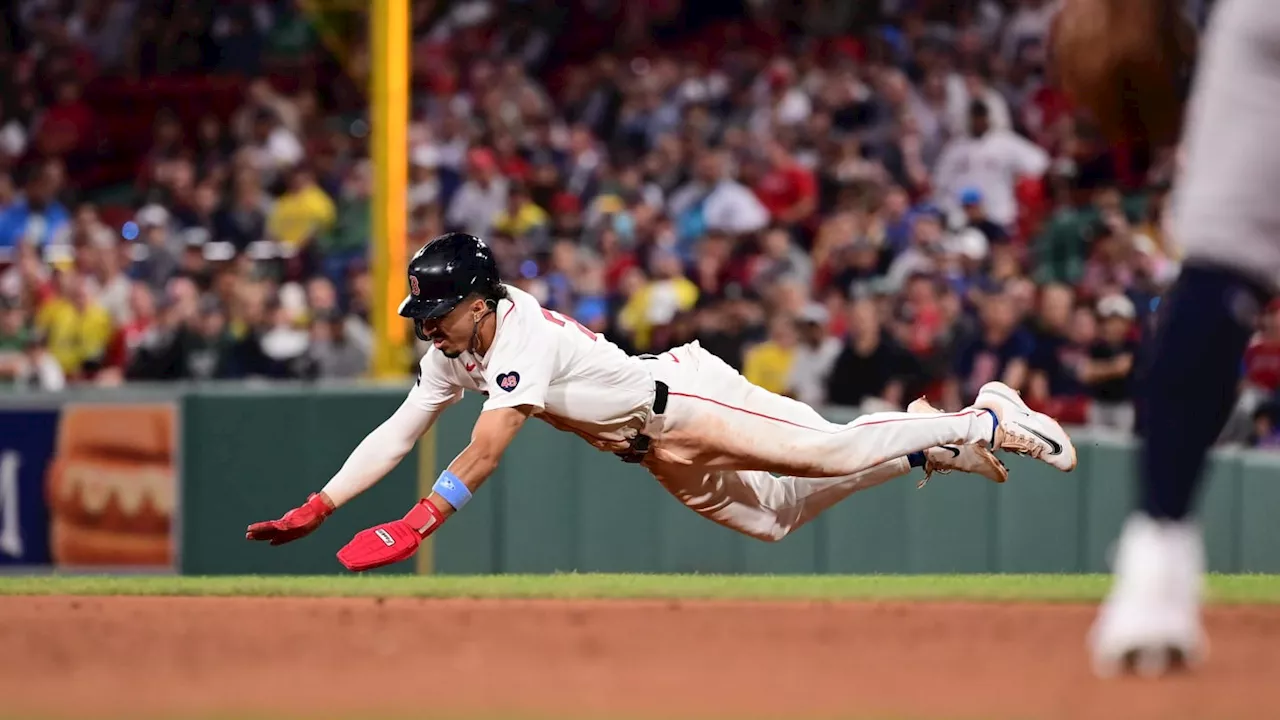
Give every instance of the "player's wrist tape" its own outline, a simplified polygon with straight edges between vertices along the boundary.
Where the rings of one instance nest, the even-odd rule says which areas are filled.
[[[459,511],[470,501],[472,494],[463,481],[447,469],[441,474],[433,486],[432,491],[447,501],[454,509]]]
[[[445,519],[441,511],[427,499],[422,499],[403,518],[410,528],[424,538],[428,536],[444,523]]]
[[[334,510],[320,493],[313,493],[308,498],[306,504],[321,518],[325,518],[331,514]]]

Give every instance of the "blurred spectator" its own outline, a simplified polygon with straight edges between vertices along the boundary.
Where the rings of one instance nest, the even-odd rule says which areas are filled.
[[[35,146],[41,154],[47,157],[71,155],[90,148],[94,142],[95,122],[93,110],[82,98],[82,88],[74,78],[65,78],[56,84],[54,100],[46,109],[32,129]]]
[[[170,227],[170,216],[167,210],[159,205],[153,204],[141,208],[136,217],[136,223],[139,229],[142,245],[139,249],[141,257],[135,267],[135,277],[150,285],[153,290],[158,291],[164,288],[167,283],[179,270],[180,262],[181,241],[173,236]]]
[[[1035,350],[1030,360],[1030,375],[1026,393],[1029,399],[1041,402],[1054,398],[1074,397],[1084,395],[1085,388],[1080,379],[1080,369],[1092,343],[1091,334],[1082,345],[1077,342],[1079,331],[1073,328],[1074,292],[1070,287],[1059,284],[1049,284],[1040,289],[1039,313],[1033,326]],[[1092,317],[1087,321],[1092,328]]]
[[[784,145],[775,139],[766,143],[767,172],[758,180],[754,189],[774,223],[795,230],[803,229],[813,217],[817,209],[818,193],[817,183],[813,171],[799,164]]]
[[[499,175],[496,161],[491,151],[484,148],[477,148],[467,152],[467,178],[450,202],[445,218],[447,226],[451,229],[465,232],[484,237],[490,234],[495,220],[506,208],[509,188],[508,182]]]
[[[9,373],[15,388],[37,391],[54,392],[62,390],[66,384],[65,374],[57,359],[48,352],[44,338],[36,332],[25,337],[21,351],[12,361],[7,371],[4,367],[4,361],[0,359],[0,379]]]
[[[286,191],[275,201],[267,218],[266,231],[269,239],[283,244],[288,251],[297,252],[331,229],[336,219],[336,210],[332,199],[316,184],[314,175],[310,169],[300,166],[293,169],[289,175]]]
[[[131,319],[130,310],[130,294],[132,282],[125,272],[124,267],[127,260],[127,248],[119,246],[108,235],[106,240],[82,247],[87,266],[81,268],[94,283],[98,301],[110,315],[113,326],[118,327],[124,325]]]
[[[909,372],[911,363],[907,354],[882,327],[876,305],[871,299],[859,299],[851,304],[849,312],[849,333],[829,375],[827,386],[827,400],[833,404],[854,407],[862,406],[869,400],[879,401],[894,408],[904,408],[904,379]]]
[[[990,220],[1003,227],[1009,227],[1016,218],[1017,208],[1014,191],[1015,184],[1021,177],[1041,177],[1049,167],[1049,156],[1043,149],[1006,128],[993,127],[990,110],[986,102],[980,99],[972,101],[968,110],[969,135],[955,137],[944,147],[935,171],[936,201],[949,211],[958,212],[961,193],[975,187],[980,193]]]
[[[1246,351],[1244,362],[1244,377],[1242,382],[1241,399],[1251,411],[1267,398],[1276,396],[1280,389],[1280,301],[1271,301],[1261,318],[1259,331],[1255,336]]]
[[[11,385],[20,372],[24,359],[23,355],[32,331],[27,327],[24,309],[16,298],[0,294],[0,382],[5,386]]]
[[[247,130],[241,137],[246,158],[251,167],[260,173],[266,186],[275,183],[281,174],[301,161],[305,151],[295,134],[281,120],[279,111],[271,107],[258,106],[253,110],[252,119]]]
[[[1105,296],[1098,302],[1097,313],[1099,320],[1098,338],[1090,349],[1089,359],[1083,364],[1080,374],[1081,380],[1089,387],[1093,401],[1089,413],[1089,425],[1129,432],[1134,426],[1131,379],[1133,374],[1136,345],[1131,334],[1136,315],[1132,302],[1126,297],[1118,294]]]
[[[1253,423],[1248,443],[1250,447],[1269,449],[1280,448],[1280,404],[1275,401],[1268,401],[1257,408],[1252,415]]]
[[[755,285],[766,286],[778,283],[796,283],[807,287],[811,284],[813,276],[812,263],[807,253],[793,243],[790,234],[782,228],[775,228],[763,233],[762,252],[754,265],[751,280]]]
[[[675,220],[681,248],[689,248],[706,231],[722,231],[730,235],[739,235],[758,231],[768,223],[768,211],[748,188],[727,175],[726,158],[721,152],[707,151],[697,160],[693,178],[673,193],[668,206],[669,215]]]
[[[810,303],[801,312],[798,321],[799,341],[794,351],[786,394],[813,407],[820,407],[827,404],[827,385],[836,360],[842,349],[839,339],[830,334],[828,328],[830,318],[828,309],[819,303]]]
[[[57,198],[61,188],[61,169],[55,162],[47,162],[33,168],[24,187],[24,192],[6,207],[0,209],[0,253],[11,250],[20,243],[27,242],[42,246],[49,244],[70,221],[70,214]]]
[[[637,269],[633,269],[632,275],[637,286],[626,305],[620,311],[619,326],[633,336],[635,349],[642,352],[649,351],[653,347],[651,343],[655,328],[666,325],[672,321],[678,312],[692,309],[700,296],[697,286],[683,275],[680,261],[673,251],[664,248],[655,251],[651,261],[652,280],[642,280],[643,274]]]
[[[940,269],[939,264],[939,256],[943,249],[943,226],[940,218],[932,211],[917,213],[912,222],[910,246],[897,256],[887,270],[886,277],[891,287],[898,288],[904,287],[908,278],[916,274],[931,274]]]
[[[786,394],[789,389],[789,379],[795,357],[798,340],[795,319],[784,315],[776,315],[770,324],[769,337],[767,341],[754,346],[747,351],[744,359],[743,374],[748,381],[774,393]]]
[[[102,364],[112,332],[112,320],[110,314],[96,299],[92,280],[74,271],[64,271],[59,277],[57,294],[42,304],[35,317],[35,329],[47,342],[48,349],[68,377],[77,378],[84,374],[92,374]]]
[[[988,244],[1000,243],[1009,240],[1009,234],[1005,228],[993,221],[988,217],[981,190],[974,187],[962,189],[959,196],[959,202],[964,216],[963,227],[976,230],[982,234]]]
[[[499,234],[524,241],[530,250],[545,250],[549,241],[549,218],[546,212],[534,202],[526,187],[521,184],[515,184],[510,187],[505,206],[496,214],[493,220],[494,231]]]
[[[980,314],[981,321],[976,336],[959,350],[946,392],[948,407],[962,407],[971,403],[983,385],[992,381],[1000,381],[1021,392],[1028,380],[1030,359],[1034,350],[1034,340],[1030,333],[1021,327],[1013,299],[1006,293],[997,293],[986,297],[981,303]]]
[[[263,239],[266,231],[266,221],[269,204],[262,190],[261,181],[252,172],[241,171],[236,174],[232,183],[231,198],[215,216],[214,223],[217,238],[221,241],[229,242],[237,252],[243,252],[253,243]]]
[[[369,360],[368,353],[346,336],[344,318],[330,314],[316,316],[312,321],[311,328],[310,351],[316,364],[316,371],[319,377],[341,379],[355,378],[363,374],[368,365]]]

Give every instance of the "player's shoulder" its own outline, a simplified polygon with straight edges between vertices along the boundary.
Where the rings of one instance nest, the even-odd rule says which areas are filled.
[[[460,386],[458,360],[449,358],[441,351],[433,346],[419,359],[415,374],[417,383],[421,384],[425,381],[430,381],[436,384],[444,384],[456,386]]]
[[[508,284],[503,284],[507,297],[499,302],[498,310],[500,314],[508,315],[516,313],[529,314],[524,311],[532,310],[535,315],[541,313],[542,307],[537,298],[529,292]]]
[[[525,291],[510,285],[503,285],[508,297],[499,301],[495,311],[499,319],[498,331],[499,337],[530,333],[538,329],[537,323],[544,322],[543,308],[537,298]]]

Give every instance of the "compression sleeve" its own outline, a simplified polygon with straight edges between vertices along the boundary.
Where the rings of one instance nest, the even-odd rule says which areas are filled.
[[[371,487],[397,466],[412,449],[417,440],[431,427],[442,407],[438,406],[424,406],[411,396],[386,420],[366,436],[351,453],[345,463],[322,489],[336,506],[340,506]]]

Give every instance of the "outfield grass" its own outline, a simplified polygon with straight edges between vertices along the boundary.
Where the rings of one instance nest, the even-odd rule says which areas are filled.
[[[705,575],[550,574],[546,575],[452,576],[228,576],[206,577],[57,575],[0,577],[0,595],[173,595],[184,596],[413,597],[617,599],[626,598],[780,600],[946,600],[1094,602],[1102,597],[1110,583],[1106,575],[733,576]],[[1214,575],[1209,582],[1211,601],[1223,603],[1280,603],[1280,575]]]

